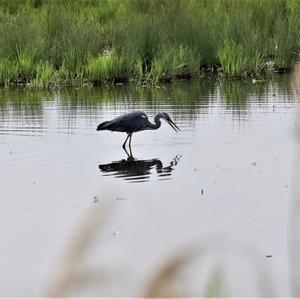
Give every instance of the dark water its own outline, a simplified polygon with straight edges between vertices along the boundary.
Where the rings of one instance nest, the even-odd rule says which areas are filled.
[[[111,201],[114,211],[109,225],[100,241],[104,243],[101,255],[108,264],[122,269],[138,265],[135,274],[144,275],[173,250],[193,240],[205,243],[214,239],[215,234],[228,243],[226,248],[233,248],[233,243],[254,249],[257,255],[251,267],[257,265],[271,274],[278,295],[288,296],[287,228],[291,173],[293,162],[294,130],[297,96],[292,89],[289,75],[284,75],[257,82],[203,80],[162,85],[151,88],[133,85],[93,88],[40,91],[22,90],[0,91],[0,217],[1,244],[0,249],[0,295],[7,296],[41,295],[48,282],[56,260],[66,245],[80,218],[88,207],[102,200]],[[99,123],[133,110],[144,110],[152,121],[157,112],[166,111],[181,129],[178,134],[165,124],[158,130],[134,134],[132,140],[133,158],[128,158],[121,146],[126,137],[123,133],[97,132],[96,128]],[[230,269],[228,285],[233,285],[230,295],[255,296],[261,294],[255,278],[255,271],[240,284],[233,284],[241,275],[241,264],[236,260],[243,255],[239,253],[224,260],[223,269]],[[107,284],[103,296],[131,296],[139,294],[129,277],[121,275],[119,290]],[[208,267],[196,277],[208,276]],[[216,246],[222,248],[222,240]],[[204,295],[195,291],[192,295]],[[86,292],[87,297],[94,294]]]

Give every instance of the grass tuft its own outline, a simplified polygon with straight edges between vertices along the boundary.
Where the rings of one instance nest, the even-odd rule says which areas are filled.
[[[29,52],[28,50],[24,50],[20,49],[17,45],[16,49],[17,51],[17,63],[19,72],[19,76],[21,81],[24,82],[30,81],[33,77],[35,68],[35,61],[34,54]]]
[[[246,64],[245,51],[242,45],[237,43],[232,40],[225,40],[223,45],[217,52],[218,58],[222,67],[223,71],[226,76],[233,77],[240,77],[246,75]]]
[[[32,81],[30,85],[33,87],[38,88],[42,88],[57,84],[58,80],[58,74],[56,70],[54,70],[53,66],[48,63],[44,63],[40,62],[35,65],[35,77]]]
[[[105,51],[103,54],[99,54],[96,58],[89,56],[86,67],[86,73],[87,79],[97,84],[101,82],[116,82],[125,81],[127,77],[127,67],[125,61],[124,55],[119,55],[114,51]]]
[[[12,62],[7,59],[1,59],[0,62],[0,85],[7,87],[12,83],[17,81],[18,79],[18,65]]]

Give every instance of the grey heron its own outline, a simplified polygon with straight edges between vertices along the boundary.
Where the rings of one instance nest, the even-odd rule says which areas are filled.
[[[105,121],[97,126],[97,131],[104,130],[123,132],[128,133],[124,143],[122,147],[126,152],[126,144],[129,138],[129,148],[131,153],[131,142],[132,134],[140,131],[147,130],[153,130],[158,129],[161,125],[160,119],[165,120],[176,132],[180,130],[176,124],[172,121],[170,117],[167,113],[163,112],[158,113],[154,118],[154,124],[149,121],[147,115],[143,112],[139,111],[135,111],[123,115],[109,121]]]

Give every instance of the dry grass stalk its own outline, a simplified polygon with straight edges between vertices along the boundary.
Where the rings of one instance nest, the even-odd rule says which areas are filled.
[[[85,269],[83,265],[83,260],[95,237],[101,230],[104,227],[110,213],[110,207],[102,202],[95,205],[93,205],[84,218],[79,226],[73,241],[70,246],[66,251],[58,265],[53,281],[46,293],[46,297],[59,297],[66,296],[68,292],[77,282],[83,278],[86,280],[89,277],[97,274],[94,268],[93,271],[89,271],[89,267]],[[97,275],[99,275],[98,271]]]
[[[157,273],[151,280],[148,285],[147,289],[145,293],[145,297],[175,297],[182,296],[182,285],[177,282],[176,276],[195,258],[199,256],[201,251],[198,246],[193,246],[177,253],[165,263]]]

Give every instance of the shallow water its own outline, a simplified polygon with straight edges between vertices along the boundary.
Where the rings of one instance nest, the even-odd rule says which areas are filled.
[[[205,283],[215,265],[222,270],[224,281],[231,296],[289,295],[288,220],[291,175],[293,163],[294,130],[297,98],[291,87],[289,75],[283,75],[259,82],[245,81],[220,81],[203,79],[199,81],[181,82],[149,88],[135,85],[50,91],[0,91],[0,212],[0,282],[0,296],[30,296],[43,295],[61,254],[72,240],[81,218],[91,206],[108,201],[112,208],[109,222],[95,242],[90,258],[98,259],[115,275],[101,286],[100,292],[89,285],[79,292],[87,296],[140,296],[145,278],[154,273],[162,263],[176,251],[192,244],[208,248],[201,264],[188,279],[190,295],[204,296]],[[159,130],[135,133],[132,140],[133,159],[129,159],[121,147],[126,134],[96,131],[97,124],[133,110],[141,110],[147,113],[151,121],[158,111],[168,112],[181,131],[177,133],[164,123]],[[257,279],[258,271],[264,278],[263,287]],[[96,247],[102,252],[98,258]]]

